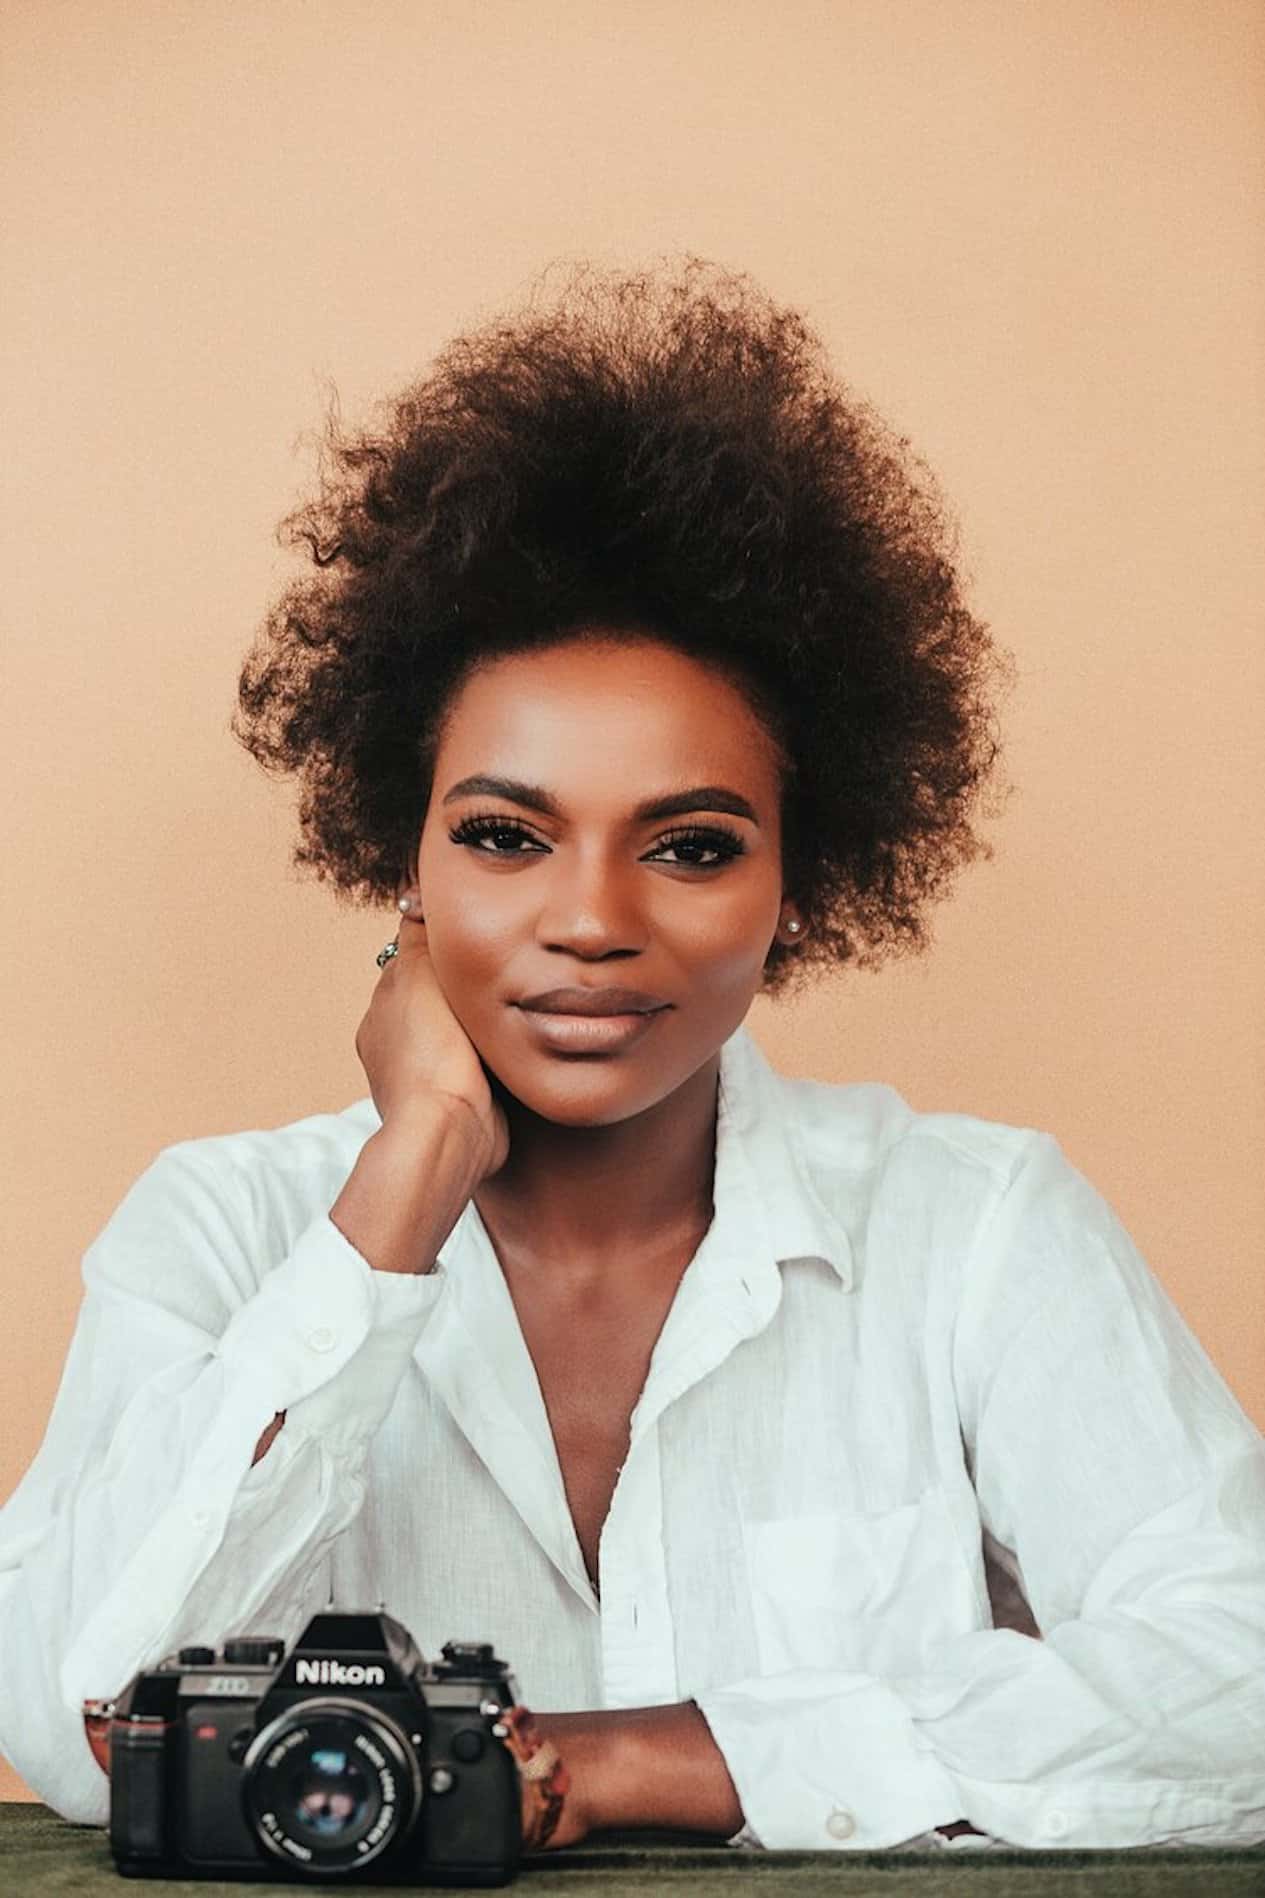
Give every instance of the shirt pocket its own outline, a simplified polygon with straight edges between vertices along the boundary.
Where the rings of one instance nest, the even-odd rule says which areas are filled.
[[[798,1668],[834,1668],[880,1676],[918,1670],[932,1661],[944,1640],[983,1625],[976,1580],[967,1564],[944,1494],[934,1486],[910,1503],[875,1515],[827,1511],[743,1525],[747,1577],[761,1670],[768,1675]]]

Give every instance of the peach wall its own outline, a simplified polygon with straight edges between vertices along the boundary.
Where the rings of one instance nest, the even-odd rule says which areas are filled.
[[[502,0],[8,0],[3,11],[5,535],[3,734],[6,792],[4,1229],[0,1497],[11,1490],[39,1443],[80,1299],[80,1253],[157,1149],[174,1140],[338,1107],[366,1092],[352,1043],[390,917],[350,913],[288,870],[290,790],[270,785],[226,734],[237,663],[284,564],[271,530],[306,482],[327,377],[352,415],[421,369],[448,335],[516,299],[551,258],[634,264],[687,249],[747,271],[819,327],[841,372],[916,442],[956,504],[979,609],[1016,654],[1022,680],[1005,713],[1015,797],[989,832],[998,855],[966,873],[924,960],[837,981],[785,1013],[757,1001],[750,1024],[779,1066],[827,1079],[888,1079],[915,1103],[1047,1128],[1108,1197],[1252,1416],[1265,1425],[1265,904],[1262,742],[1262,63],[1265,15],[1251,0],[690,0]]]

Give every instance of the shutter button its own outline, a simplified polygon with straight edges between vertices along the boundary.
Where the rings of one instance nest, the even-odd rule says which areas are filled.
[[[327,1326],[321,1326],[312,1329],[307,1335],[307,1341],[310,1347],[316,1352],[328,1352],[335,1344],[335,1332]]]
[[[831,1837],[841,1840],[851,1837],[856,1829],[855,1819],[848,1811],[836,1809],[831,1812],[826,1822],[826,1831]]]

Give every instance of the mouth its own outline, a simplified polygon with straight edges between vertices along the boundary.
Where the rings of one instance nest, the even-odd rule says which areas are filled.
[[[644,1038],[661,1016],[668,1012],[666,1007],[606,1014],[582,1014],[530,1008],[519,1004],[519,1011],[534,1033],[546,1046],[562,1052],[599,1054],[624,1048]]]
[[[655,1011],[668,1005],[665,999],[653,994],[627,987],[580,985],[572,985],[538,993],[520,1000],[518,1006],[536,1012],[589,1016],[608,1016]]]

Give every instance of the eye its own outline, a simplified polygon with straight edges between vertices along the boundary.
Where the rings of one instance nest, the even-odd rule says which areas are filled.
[[[691,826],[668,834],[659,842],[658,849],[689,850],[708,850],[716,861],[708,863],[686,861],[686,866],[702,869],[715,869],[745,853],[745,845],[735,833],[724,828]]]
[[[513,860],[540,853],[545,847],[537,843],[523,826],[514,820],[495,814],[475,814],[466,818],[449,831],[450,840],[455,844],[468,846],[484,856]],[[673,851],[678,861],[672,866],[704,871],[715,871],[746,852],[746,846],[736,833],[723,827],[688,826],[668,833],[655,846],[656,852]],[[712,861],[701,861],[682,852],[707,852]],[[534,847],[530,849],[501,847],[525,844]]]
[[[521,851],[505,851],[495,846],[491,849],[481,849],[483,839],[508,837],[516,841],[531,840],[528,832],[521,826],[508,819],[497,816],[472,816],[466,818],[448,833],[453,843],[471,845],[485,855],[516,856],[527,854]]]

